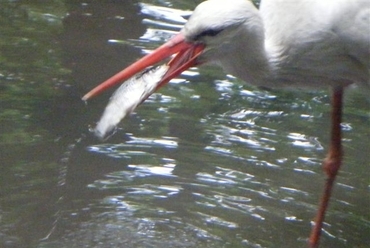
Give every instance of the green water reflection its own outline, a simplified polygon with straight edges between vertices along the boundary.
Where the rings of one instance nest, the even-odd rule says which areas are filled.
[[[41,139],[47,138],[48,132],[41,128],[35,129],[37,125],[35,116],[38,112],[37,109],[46,100],[50,100],[58,94],[57,86],[63,81],[63,77],[70,72],[61,65],[60,54],[60,49],[56,42],[56,37],[61,31],[61,24],[62,18],[65,13],[64,5],[62,1],[51,1],[46,5],[34,3],[26,3],[9,1],[11,2],[1,2],[0,15],[0,30],[1,34],[0,45],[0,70],[1,103],[0,124],[3,130],[0,135],[0,144],[3,146],[13,144],[37,143]],[[51,109],[45,108],[44,111],[51,111]]]
[[[2,247],[26,247],[27,242],[34,243],[41,235],[40,230],[48,231],[51,222],[47,214],[53,214],[50,206],[58,175],[57,164],[55,154],[57,145],[54,144],[55,135],[47,127],[47,123],[39,123],[42,119],[47,122],[47,118],[53,110],[51,102],[60,94],[59,86],[64,83],[69,71],[61,65],[60,55],[60,48],[56,42],[56,38],[62,30],[62,18],[65,13],[63,1],[49,1],[47,5],[29,1],[1,1],[0,6],[0,123],[1,130],[0,135],[1,180],[0,185],[0,212],[1,220],[0,243]],[[38,223],[34,221],[36,215],[41,219]]]

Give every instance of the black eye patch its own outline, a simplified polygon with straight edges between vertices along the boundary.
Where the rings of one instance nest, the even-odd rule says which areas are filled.
[[[195,36],[194,40],[197,40],[203,37],[207,36],[211,36],[211,37],[215,36],[221,32],[223,30],[221,29],[208,29],[204,31]]]

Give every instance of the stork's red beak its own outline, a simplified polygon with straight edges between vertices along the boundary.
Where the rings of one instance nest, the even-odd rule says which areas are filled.
[[[157,89],[165,84],[175,77],[179,75],[188,68],[199,64],[196,59],[201,54],[204,49],[204,44],[194,44],[186,42],[183,35],[180,33],[164,44],[152,52],[110,78],[93,89],[83,96],[81,100],[86,100],[115,85],[134,76],[134,75],[148,67],[153,65],[177,53],[177,55],[168,63],[169,69],[158,84]]]

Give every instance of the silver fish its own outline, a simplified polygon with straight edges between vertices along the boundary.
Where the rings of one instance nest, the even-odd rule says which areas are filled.
[[[170,66],[162,65],[148,69],[132,77],[123,83],[112,95],[101,117],[93,131],[95,135],[101,139],[105,139],[116,127],[119,122],[125,117],[130,114],[155,91],[160,81],[168,70]]]

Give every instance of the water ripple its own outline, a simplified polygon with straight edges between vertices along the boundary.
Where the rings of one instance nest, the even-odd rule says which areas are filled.
[[[148,147],[154,147],[173,148],[177,148],[178,146],[178,144],[176,140],[178,138],[168,137],[161,137],[164,139],[145,138],[141,138],[131,137],[132,139],[126,142],[127,144],[132,145],[136,145]]]
[[[164,7],[152,5],[150,4],[140,3],[141,11],[141,13],[147,15],[151,16],[156,19],[160,19],[166,21],[166,23],[171,22],[179,24],[183,24],[182,25],[186,23],[186,19],[183,17],[187,17],[191,15],[192,11],[186,11],[178,9]]]
[[[197,179],[200,181],[206,182],[208,183],[225,184],[230,184],[228,185],[236,184],[236,182],[234,180],[225,178],[219,177],[218,176],[207,173],[198,172],[196,175]]]
[[[166,164],[162,166],[144,165],[128,165],[128,168],[134,169],[139,173],[142,175],[147,175],[145,176],[152,175],[172,176],[174,176],[172,173],[175,167],[175,164]]]
[[[237,228],[239,224],[228,221],[227,221],[219,217],[208,215],[203,213],[197,212],[197,213],[200,217],[205,223],[217,225],[222,226],[229,228]]]
[[[285,187],[280,187],[281,190],[286,191],[292,194],[300,194],[306,196],[310,195],[307,192],[293,188]]]
[[[136,156],[144,157],[147,156],[153,156],[153,154],[144,151],[141,149],[149,148],[177,149],[178,145],[177,139],[172,137],[162,137],[162,139],[148,138],[130,136],[130,140],[126,141],[125,143],[113,144],[97,144],[89,146],[86,149],[91,152],[105,154],[108,156],[116,158],[130,158]],[[132,150],[134,149],[139,149],[141,150]]]
[[[324,149],[323,147],[316,137],[308,137],[305,135],[297,133],[289,133],[286,137],[292,140],[291,144],[296,147],[301,147],[307,149],[323,150]]]

